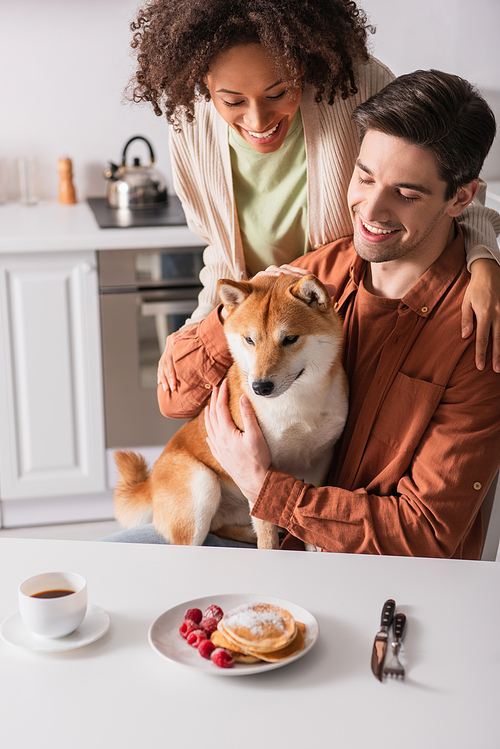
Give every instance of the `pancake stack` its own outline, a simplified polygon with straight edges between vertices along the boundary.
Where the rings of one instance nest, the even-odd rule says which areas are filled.
[[[230,651],[234,660],[243,663],[254,663],[259,661],[276,662],[288,658],[302,650],[305,640],[305,625],[296,621],[288,611],[272,604],[264,603],[243,604],[229,612],[219,621],[217,630],[211,635],[211,639],[215,646],[224,648]]]

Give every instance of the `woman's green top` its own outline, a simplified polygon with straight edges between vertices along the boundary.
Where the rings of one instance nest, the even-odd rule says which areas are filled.
[[[289,262],[310,250],[307,223],[307,176],[304,134],[301,115],[298,109],[284,142],[278,151],[268,154],[262,154],[256,151],[232,128],[228,127],[234,193],[246,265],[250,276],[272,264],[282,265]]]

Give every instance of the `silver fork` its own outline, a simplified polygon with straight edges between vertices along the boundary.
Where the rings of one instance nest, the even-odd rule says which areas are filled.
[[[404,680],[405,674],[404,668],[398,659],[398,655],[400,650],[406,627],[406,616],[400,612],[394,619],[394,638],[391,644],[392,652],[393,654],[390,662],[384,667],[384,676]]]

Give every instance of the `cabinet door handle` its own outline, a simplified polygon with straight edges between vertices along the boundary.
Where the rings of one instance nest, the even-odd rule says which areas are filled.
[[[80,264],[80,268],[82,272],[83,273],[88,274],[95,271],[96,269],[96,264],[95,264],[88,262],[83,262]]]
[[[197,307],[197,300],[178,300],[175,301],[141,302],[141,312],[142,316],[168,315],[175,314],[191,314]]]

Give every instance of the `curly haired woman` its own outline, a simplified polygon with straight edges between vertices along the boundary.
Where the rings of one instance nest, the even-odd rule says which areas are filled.
[[[131,88],[133,101],[150,103],[158,116],[165,114],[170,126],[170,143],[175,189],[182,202],[189,227],[207,241],[198,307],[188,323],[199,323],[218,305],[217,280],[222,277],[247,278],[270,265],[282,265],[305,253],[352,233],[352,222],[345,198],[358,150],[358,133],[351,117],[356,106],[385,86],[393,77],[390,71],[367,53],[367,34],[374,31],[362,10],[347,0],[152,0],[140,10],[132,27],[138,66]],[[500,227],[496,213],[474,204],[461,216],[472,279],[463,306],[464,337],[472,333],[474,313],[477,319],[477,366],[482,369],[490,328],[493,333],[495,370],[500,371],[500,281],[496,239]],[[170,352],[177,333],[169,337],[158,368],[158,383],[165,389],[176,390],[176,376]]]

